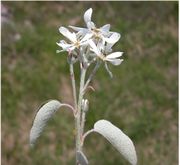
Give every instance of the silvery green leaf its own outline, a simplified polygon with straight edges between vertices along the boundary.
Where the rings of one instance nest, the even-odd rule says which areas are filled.
[[[132,165],[136,165],[137,161],[137,158],[135,148],[133,143],[129,137],[125,134],[118,128],[115,126],[110,122],[106,120],[98,120],[94,125],[94,131],[97,132],[103,136],[119,151]]]
[[[53,115],[61,106],[61,103],[59,101],[55,100],[52,100],[40,107],[36,115],[34,120],[33,125],[30,132],[30,144],[32,147],[35,143],[37,139],[41,134],[45,127],[48,121]]]
[[[77,151],[76,155],[77,153],[77,157],[78,163],[80,165],[88,165],[88,161],[85,155],[82,151]]]

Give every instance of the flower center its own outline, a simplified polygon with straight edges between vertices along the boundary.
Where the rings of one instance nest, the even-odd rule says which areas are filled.
[[[99,33],[101,31],[99,29],[95,28],[93,30],[95,33]]]
[[[105,55],[101,54],[100,53],[99,58],[104,61],[105,59]]]
[[[96,39],[100,38],[99,31],[100,33],[100,30],[96,28],[93,28],[92,30],[93,34]]]
[[[78,41],[74,43],[74,46],[78,48],[79,46],[80,48],[80,42]]]

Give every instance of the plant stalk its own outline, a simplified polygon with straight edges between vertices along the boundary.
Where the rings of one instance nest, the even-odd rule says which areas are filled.
[[[70,65],[70,74],[72,86],[73,93],[74,107],[75,111],[77,111],[77,98],[76,89],[76,85],[74,73],[74,67],[72,63]]]
[[[86,118],[86,111],[85,113],[83,109],[82,115],[81,124],[81,132],[83,136],[84,130],[84,129]]]
[[[76,139],[76,154],[77,152],[77,151],[81,151],[82,150],[81,145],[81,138],[82,134],[81,129],[81,109],[82,105],[83,93],[85,78],[86,72],[86,68],[85,70],[82,66],[81,71],[80,82],[79,97],[78,101],[77,112],[75,118],[75,123]],[[76,158],[76,164],[78,163],[77,156]]]
[[[74,105],[75,113],[74,111],[75,121],[75,134],[76,148],[76,152],[74,153],[77,153],[78,145],[77,138],[77,134],[78,130],[77,132],[78,128],[77,115],[78,110],[77,101],[76,86],[74,72],[74,67],[72,63],[70,63],[70,74],[72,86],[73,95]],[[76,163],[77,161],[77,154],[76,155]]]

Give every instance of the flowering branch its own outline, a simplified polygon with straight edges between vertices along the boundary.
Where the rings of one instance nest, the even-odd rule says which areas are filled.
[[[73,112],[75,120],[75,131],[76,153],[76,165],[87,165],[88,161],[85,155],[82,151],[83,144],[86,136],[93,132],[97,132],[107,139],[132,165],[135,165],[137,161],[136,152],[134,146],[132,142],[127,135],[126,135],[118,128],[111,123],[105,120],[99,120],[94,124],[94,128],[84,133],[85,123],[87,115],[89,108],[89,101],[84,98],[88,88],[94,90],[94,88],[89,85],[100,66],[103,62],[107,72],[109,73],[110,77],[112,77],[112,73],[108,67],[108,63],[116,66],[121,64],[123,60],[121,57],[124,52],[113,52],[112,48],[115,44],[120,38],[120,33],[110,31],[110,24],[107,24],[99,28],[97,28],[95,24],[91,19],[92,14],[92,10],[90,7],[84,14],[84,21],[87,27],[86,28],[82,27],[69,26],[72,31],[64,27],[60,27],[59,31],[68,41],[61,40],[56,44],[62,49],[57,51],[58,53],[64,51],[68,54],[67,58],[67,62],[69,63],[70,76],[71,80],[73,97],[74,101],[74,106],[67,104],[63,104],[57,100],[53,100],[49,102],[42,106],[36,115],[31,129],[30,136],[30,143],[32,146],[40,135],[46,125],[47,121],[51,118],[56,111],[63,106],[70,108]],[[79,91],[77,91],[74,70],[74,66],[76,63],[80,63],[80,82]],[[90,65],[94,64],[96,63],[93,69],[86,80],[86,73]]]

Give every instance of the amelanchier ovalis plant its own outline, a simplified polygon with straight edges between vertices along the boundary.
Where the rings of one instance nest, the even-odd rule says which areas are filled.
[[[115,65],[120,65],[124,59],[119,58],[122,56],[123,52],[113,52],[112,48],[116,42],[121,38],[119,33],[110,31],[110,24],[107,24],[99,28],[98,29],[91,19],[92,13],[92,7],[84,13],[84,20],[87,27],[81,27],[69,26],[70,30],[64,27],[59,28],[60,33],[68,40],[61,40],[56,44],[62,49],[57,51],[58,53],[63,51],[67,52],[67,61],[69,65],[70,71],[70,75],[71,79],[74,102],[73,106],[61,102],[57,100],[52,100],[41,106],[35,117],[30,133],[30,145],[33,146],[40,135],[44,129],[46,125],[48,120],[53,116],[56,111],[65,107],[69,108],[73,114],[75,121],[75,129],[76,151],[76,165],[87,165],[88,161],[85,155],[82,150],[85,139],[90,133],[95,132],[99,133],[111,143],[132,165],[136,165],[137,159],[135,148],[131,139],[118,128],[108,121],[104,119],[98,121],[94,124],[94,128],[84,133],[84,130],[86,115],[89,109],[89,101],[85,98],[85,94],[91,89],[94,90],[94,88],[89,85],[95,74],[100,66],[104,65],[106,70],[112,79],[112,74],[108,66],[110,62],[110,64]],[[74,70],[74,65],[78,65],[79,63],[80,69],[80,81],[79,90],[76,89],[76,86]],[[90,65],[94,66],[89,75],[86,74],[87,70],[88,70]]]

